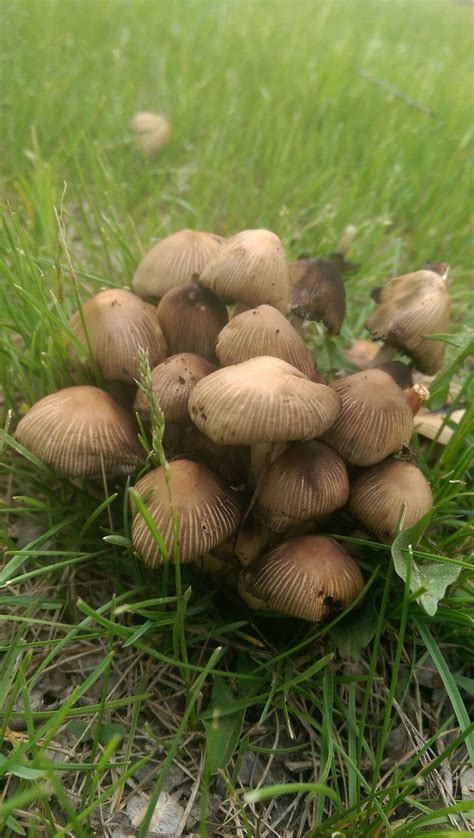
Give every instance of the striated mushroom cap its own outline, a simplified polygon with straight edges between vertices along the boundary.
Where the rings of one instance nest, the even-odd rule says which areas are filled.
[[[138,267],[132,282],[133,291],[141,297],[161,298],[170,289],[183,284],[192,282],[195,276],[200,274],[206,265],[218,252],[222,239],[212,234],[184,229],[161,240],[147,253]]]
[[[283,313],[287,310],[289,299],[289,290],[288,267],[284,248],[278,236],[267,230],[244,230],[231,238],[222,246],[217,254],[207,265],[200,276],[200,283],[224,298],[244,303],[249,306],[257,306],[261,304],[270,304]]]
[[[267,545],[270,539],[270,531],[250,512],[244,519],[239,528],[236,534],[213,551],[214,555],[220,558],[226,557],[237,561],[240,566],[247,566],[256,559]]]
[[[234,365],[261,355],[277,357],[291,364],[302,372],[309,378],[313,378],[315,371],[315,362],[311,353],[302,338],[283,315],[274,307],[267,305],[261,305],[256,308],[244,312],[231,319],[218,335],[215,352],[221,366]]]
[[[144,453],[138,443],[135,425],[130,415],[105,392],[93,386],[76,386],[61,390],[40,400],[29,411],[19,422],[15,435],[16,439],[60,475],[71,477],[83,476],[94,477],[131,473],[144,461]]]
[[[333,424],[340,410],[339,398],[331,388],[311,381],[295,368],[278,358],[263,356],[216,371],[197,384],[189,401],[190,416],[199,429],[215,442],[225,445],[249,445],[259,442],[277,442],[311,438],[319,435]]]
[[[82,308],[83,315],[93,355],[105,381],[121,381],[132,383],[139,378],[138,356],[140,348],[148,353],[150,366],[154,366],[165,359],[167,352],[167,346],[154,307],[125,289],[109,289],[99,293],[87,301]],[[70,319],[70,327],[82,344],[88,346],[82,323],[80,312],[76,311]]]
[[[173,422],[179,424],[190,424],[190,419],[188,409],[189,398],[197,382],[216,370],[215,366],[197,355],[189,353],[182,353],[170,357],[152,370],[151,377],[152,388],[162,411],[166,422]],[[143,418],[147,419],[149,414],[149,406],[145,394],[139,389],[135,399],[134,408]]]
[[[413,415],[401,390],[391,376],[379,369],[374,368],[351,375],[334,382],[330,385],[340,398],[342,403],[342,409],[334,424],[321,438],[332,447],[351,464],[365,466],[381,462],[387,456],[397,452],[409,442],[413,429]]]
[[[320,519],[346,503],[349,493],[349,482],[346,468],[342,459],[333,449],[315,440],[293,443],[278,457],[269,466],[257,491],[256,514],[273,532],[283,532],[293,525],[312,519]]]
[[[171,560],[173,557],[175,522],[174,512],[179,521],[179,560],[184,563],[191,562],[216,547],[232,535],[238,527],[240,516],[240,508],[236,494],[204,466],[187,460],[177,460],[169,464],[172,508],[170,506],[166,476],[162,468],[157,468],[138,481],[134,488],[146,505],[150,514],[166,545]],[[132,525],[132,540],[134,548],[147,566],[158,567],[163,563],[163,557],[159,547],[142,516],[136,513]]]
[[[240,595],[251,608],[273,610],[312,622],[319,622],[345,607],[357,597],[363,587],[363,577],[355,560],[343,547],[334,540],[325,536],[313,536],[309,535],[289,539],[263,555],[240,572],[238,588]]]
[[[172,289],[163,296],[157,308],[157,316],[171,352],[193,352],[210,361],[215,362],[215,346],[218,334],[224,328],[228,321],[228,313],[225,305],[216,294],[196,283],[188,283]]]
[[[339,334],[345,314],[345,288],[339,272],[330,262],[319,258],[316,259],[302,259],[289,264],[289,270],[291,289],[290,310],[300,317],[323,322],[330,334]]]
[[[402,529],[408,529],[434,507],[431,489],[424,475],[417,466],[407,461],[398,460],[391,457],[366,470],[356,479],[351,487],[349,501],[349,509],[356,518],[383,542],[391,543],[398,534],[403,505],[407,505]]]
[[[435,375],[442,366],[446,345],[443,341],[429,340],[427,336],[438,333],[445,333],[449,331],[451,301],[446,282],[447,273],[442,275],[430,270],[422,270],[392,279],[374,293],[374,298],[379,305],[367,321],[367,327],[375,339],[381,339],[391,346],[410,356],[419,370],[428,375]]]

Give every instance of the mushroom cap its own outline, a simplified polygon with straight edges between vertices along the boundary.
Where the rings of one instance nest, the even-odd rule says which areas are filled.
[[[311,381],[297,369],[278,358],[262,356],[216,371],[197,384],[189,401],[190,416],[197,427],[215,442],[226,445],[249,445],[259,442],[276,442],[311,438],[319,435],[333,424],[340,410],[339,399],[331,388]]]
[[[406,511],[402,529],[408,529],[420,520],[434,506],[431,489],[425,477],[418,467],[411,462],[389,458],[366,470],[356,479],[351,487],[349,499],[349,509],[356,518],[383,542],[391,543],[398,534],[403,505],[406,504]]]
[[[227,299],[239,301],[251,306],[257,306],[264,303],[272,305],[284,314],[287,310],[289,299],[289,291],[288,266],[284,249],[279,237],[267,230],[244,230],[226,241],[215,256],[204,269],[200,277],[201,284]]]
[[[218,252],[222,239],[212,234],[184,229],[159,241],[145,256],[139,265],[133,279],[132,284],[133,291],[141,297],[161,298],[165,293],[176,286],[192,282],[195,275],[199,275],[206,265]]]
[[[315,440],[290,444],[285,451],[270,464],[257,490],[256,514],[273,532],[283,532],[292,526],[307,520],[320,519],[346,503],[349,493],[349,482],[346,468],[342,459],[332,448]]]
[[[317,259],[302,259],[289,264],[291,291],[291,300],[290,305],[291,311],[300,317],[323,322],[330,334],[339,334],[345,314],[345,288],[339,272],[330,262],[318,257]]]
[[[188,409],[188,401],[193,389],[199,380],[216,370],[215,366],[197,355],[189,353],[182,353],[170,357],[153,369],[151,375],[152,388],[163,413],[166,422],[174,422],[178,424],[190,424],[190,419]],[[149,413],[149,407],[147,399],[143,391],[139,389],[135,399],[134,408],[142,417],[147,418]]]
[[[150,366],[154,366],[165,359],[167,352],[166,342],[153,306],[148,304],[132,293],[124,289],[109,289],[99,293],[84,303],[82,310],[93,355],[105,381],[121,381],[132,383],[139,378],[138,354],[141,348],[148,353]],[[80,312],[76,311],[70,319],[70,327],[82,344],[88,346],[82,323]]]
[[[368,320],[367,327],[375,339],[380,339],[411,357],[420,371],[428,375],[434,375],[442,366],[446,346],[445,342],[426,339],[428,335],[449,332],[451,299],[447,289],[446,278],[433,271],[422,270],[392,279],[381,288],[376,290],[375,299],[379,304]]]
[[[214,442],[194,425],[190,425],[183,432],[181,439],[181,449],[188,459],[201,463],[206,466],[228,484],[232,486],[239,486],[248,480],[250,469],[250,448],[242,445],[221,445]]]
[[[17,440],[60,475],[71,477],[82,476],[99,477],[103,474],[108,475],[132,473],[144,459],[144,453],[137,440],[137,430],[131,416],[105,392],[93,386],[74,386],[49,395],[37,402],[19,422],[15,435]]]
[[[228,321],[228,313],[225,305],[216,294],[196,283],[188,283],[172,289],[163,296],[157,308],[157,316],[171,352],[193,352],[210,361],[215,362],[215,344],[219,333],[224,327]]]
[[[235,493],[204,466],[187,460],[178,460],[169,463],[169,473],[172,508],[170,508],[167,479],[162,468],[157,468],[138,481],[134,488],[143,500],[166,545],[170,559],[173,559],[173,547],[176,515],[179,521],[179,554],[181,562],[187,563],[208,552],[231,536],[238,526],[240,517],[240,507]],[[132,540],[134,548],[148,566],[156,567],[162,564],[163,557],[159,547],[142,516],[136,513],[132,525]]]
[[[315,362],[311,353],[302,338],[284,316],[273,306],[261,305],[255,308],[234,316],[218,335],[215,351],[221,366],[234,365],[258,356],[274,356],[288,362],[305,374],[309,379],[315,374]]]
[[[381,370],[390,375],[398,386],[403,390],[411,388],[413,385],[413,372],[411,367],[400,361],[391,361],[377,366],[376,368]]]
[[[314,622],[319,622],[345,607],[357,597],[364,585],[361,572],[355,560],[339,543],[329,537],[309,535],[291,538],[261,556],[240,572],[238,588],[241,596],[251,608],[274,610],[292,616]]]
[[[343,378],[334,382],[330,386],[340,397],[342,404],[341,412],[332,426],[321,438],[353,465],[366,466],[381,462],[387,456],[397,452],[410,440],[413,429],[413,415],[401,390],[391,376],[379,369],[373,368]]]

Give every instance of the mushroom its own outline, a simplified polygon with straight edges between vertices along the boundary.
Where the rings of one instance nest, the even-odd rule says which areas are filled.
[[[412,368],[400,361],[393,361],[378,365],[377,368],[390,375],[398,386],[403,390],[407,390],[413,388],[413,375]]]
[[[431,489],[424,475],[416,465],[410,462],[389,457],[382,462],[366,470],[359,475],[351,487],[349,501],[349,509],[357,520],[375,534],[382,542],[391,543],[398,534],[400,526],[402,530],[410,528],[434,507]],[[401,523],[401,515],[405,505],[405,515]]]
[[[314,358],[302,338],[278,310],[268,305],[261,305],[256,308],[244,312],[234,317],[219,333],[215,349],[217,357],[221,366],[234,365],[258,356],[274,356],[291,364],[310,378],[314,380],[316,368]]]
[[[339,334],[345,314],[345,287],[340,275],[330,262],[320,258],[314,259],[301,259],[289,264],[289,272],[291,288],[291,296],[290,309],[294,316],[299,319],[300,326],[305,319],[323,322],[329,334]]]
[[[403,393],[391,376],[379,369],[370,369],[342,378],[329,385],[341,399],[342,408],[336,420],[327,432],[321,435],[322,440],[334,448],[348,462],[354,465],[366,466],[381,462],[387,456],[397,452],[409,442],[413,429],[413,414]]]
[[[210,361],[215,362],[215,345],[219,332],[224,328],[228,321],[227,308],[217,295],[196,283],[188,283],[169,290],[162,298],[157,309],[157,316],[171,352],[193,352]]]
[[[223,298],[244,303],[249,306],[257,306],[261,304],[270,304],[285,314],[288,306],[289,298],[289,290],[288,267],[283,246],[278,236],[267,230],[244,230],[226,241],[214,257],[203,270],[199,279],[200,283],[213,291]]]
[[[85,346],[89,345],[95,360],[105,381],[133,383],[139,378],[139,351],[143,350],[148,354],[150,366],[154,366],[165,359],[167,352],[166,342],[153,306],[148,304],[132,293],[124,289],[109,289],[99,293],[84,303],[82,311],[75,311],[70,320],[70,327],[77,338]]]
[[[168,143],[171,133],[171,126],[169,121],[164,115],[147,112],[138,112],[132,118],[129,125],[130,129],[137,137],[137,142],[146,157],[152,157]]]
[[[349,492],[349,480],[343,460],[333,449],[315,440],[291,443],[268,467],[257,490],[257,495],[255,511],[259,518],[271,530],[278,533],[286,531],[290,527],[308,520],[321,519],[346,503]]]
[[[364,583],[361,572],[354,558],[337,542],[330,537],[309,535],[291,538],[261,556],[240,572],[238,588],[240,595],[251,608],[275,611],[312,622],[319,622],[341,610],[353,601],[362,591]]]
[[[181,437],[181,451],[187,458],[203,464],[216,474],[229,485],[237,487],[247,482],[250,469],[250,448],[242,445],[222,445],[214,442],[193,424],[183,430]]]
[[[133,291],[141,297],[161,298],[170,289],[180,285],[192,282],[195,276],[200,274],[206,265],[218,252],[222,239],[212,234],[184,229],[159,241],[146,255],[138,267],[132,282]]]
[[[210,471],[202,465],[183,459],[169,463],[169,476],[160,468],[155,469],[139,480],[134,488],[145,504],[154,523],[161,534],[170,559],[173,559],[174,537],[178,518],[179,559],[183,563],[191,562],[208,552],[231,536],[238,527],[240,516],[240,507],[235,493]],[[132,540],[134,548],[147,566],[158,567],[163,563],[163,556],[159,545],[141,514],[137,511],[132,522]]]
[[[103,475],[130,474],[144,461],[144,453],[138,443],[136,429],[129,413],[112,399],[106,392],[91,386],[76,386],[61,390],[38,401],[19,422],[15,435],[17,440],[60,475],[71,477],[99,477]]]
[[[189,398],[196,384],[203,378],[216,370],[215,366],[197,355],[189,353],[181,353],[170,357],[153,369],[151,373],[151,385],[164,416],[165,422],[186,425],[190,423],[188,408]],[[142,390],[138,390],[133,408],[147,421],[149,413],[149,407],[146,396]]]

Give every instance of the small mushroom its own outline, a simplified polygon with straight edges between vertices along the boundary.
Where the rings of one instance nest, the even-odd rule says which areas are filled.
[[[215,346],[218,334],[224,328],[228,321],[227,308],[217,295],[196,283],[188,283],[169,290],[162,298],[157,308],[157,316],[171,352],[193,352],[214,363],[216,361]]]
[[[152,157],[168,143],[171,133],[171,126],[169,121],[164,115],[147,112],[138,112],[132,118],[130,122],[130,130],[137,136],[137,143],[143,152],[147,157]]]
[[[330,537],[309,535],[291,538],[264,554],[240,572],[238,588],[240,595],[251,608],[275,611],[312,622],[319,622],[343,609],[355,599],[363,588],[364,582],[361,572],[354,558],[337,542]]]
[[[324,322],[329,334],[339,334],[345,314],[345,289],[344,284],[339,273],[331,263],[321,258],[315,259],[303,259],[290,263],[289,270],[291,289],[291,295],[290,310],[301,322],[305,319]]]
[[[242,445],[222,445],[214,442],[193,424],[183,430],[181,437],[181,449],[188,459],[201,463],[206,466],[229,485],[237,487],[247,482],[250,469],[250,448]]]
[[[138,267],[132,282],[133,291],[141,297],[150,298],[161,298],[170,289],[180,285],[192,282],[195,276],[200,274],[206,265],[218,252],[222,239],[212,234],[184,229],[161,240],[147,253]]]
[[[216,370],[215,366],[197,355],[189,353],[181,353],[170,357],[153,369],[151,375],[151,385],[164,416],[166,423],[175,423],[181,425],[186,425],[190,423],[188,408],[188,402],[191,394],[198,381]],[[148,420],[149,406],[145,394],[139,389],[134,404],[134,408],[144,420]]]

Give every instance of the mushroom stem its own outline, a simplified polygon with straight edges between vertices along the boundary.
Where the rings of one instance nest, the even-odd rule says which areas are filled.
[[[396,355],[398,351],[397,349],[391,346],[384,344],[383,343],[377,353],[368,366],[368,368],[378,367],[380,365],[392,361]]]
[[[254,443],[251,447],[251,461],[249,479],[249,488],[253,489],[257,488],[271,462],[282,453],[287,448],[287,443],[273,443],[263,442],[261,443]]]
[[[304,335],[304,328],[305,318],[301,317],[293,312],[290,312],[289,319],[291,323],[294,328],[300,335]]]

